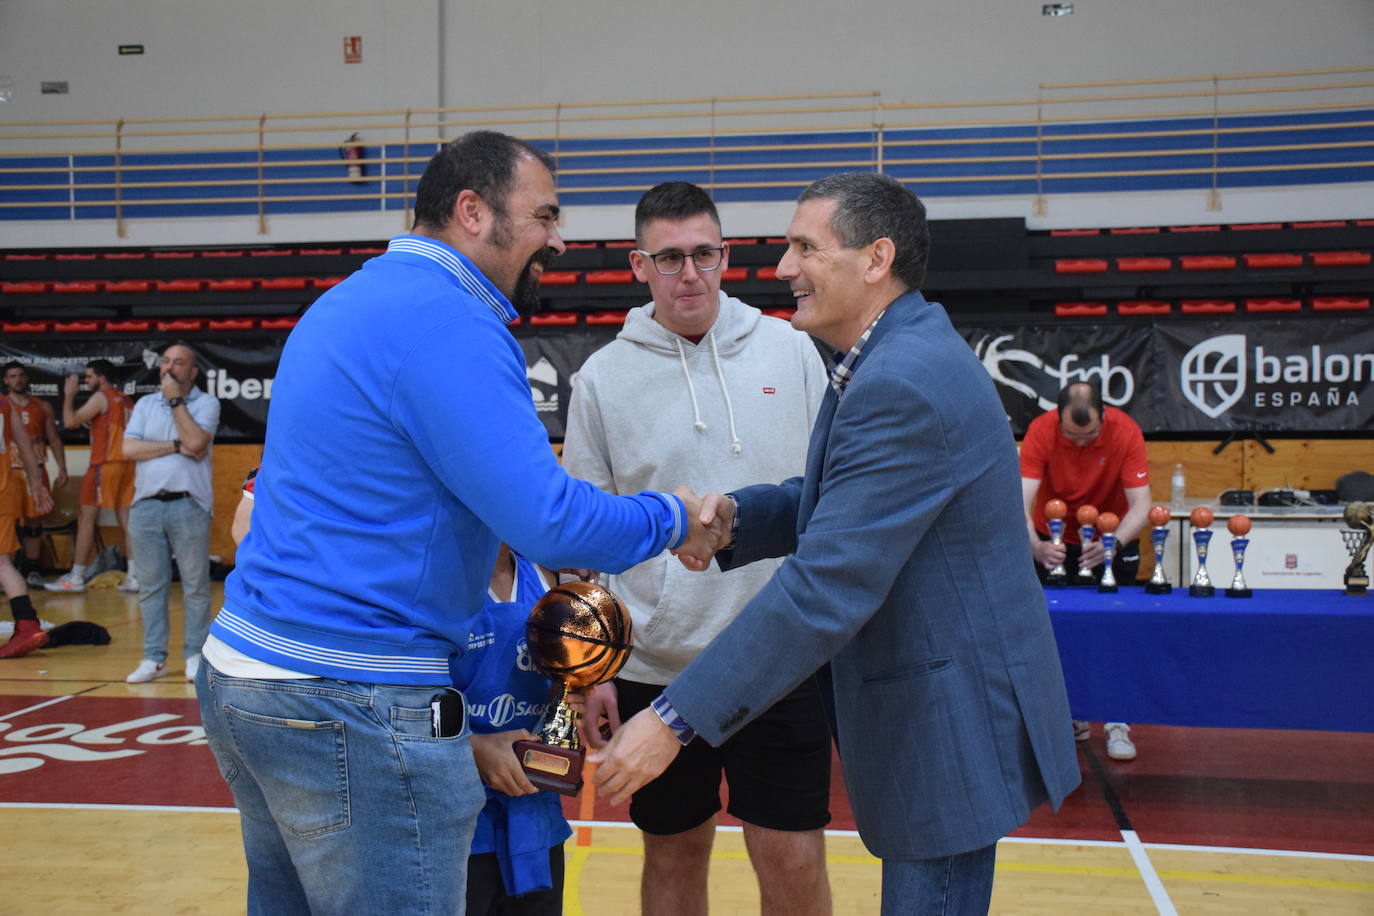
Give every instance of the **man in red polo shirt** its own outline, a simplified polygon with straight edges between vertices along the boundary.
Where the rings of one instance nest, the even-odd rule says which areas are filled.
[[[1043,581],[1048,570],[1062,562],[1074,577],[1080,565],[1092,566],[1095,579],[1100,579],[1105,567],[1105,555],[1100,539],[1081,546],[1075,519],[1078,508],[1087,504],[1120,517],[1113,571],[1118,582],[1134,583],[1140,562],[1139,535],[1146,525],[1151,504],[1148,467],[1142,431],[1124,412],[1104,405],[1098,386],[1080,381],[1064,387],[1059,394],[1057,409],[1044,413],[1031,422],[1023,439],[1020,455],[1021,476],[1028,531],[1037,573]],[[1131,760],[1137,755],[1125,723],[1111,722],[1106,724],[1108,755],[1115,759]],[[1044,504],[1057,497],[1068,505],[1063,546],[1050,543]],[[1077,740],[1089,740],[1088,723],[1074,721]]]

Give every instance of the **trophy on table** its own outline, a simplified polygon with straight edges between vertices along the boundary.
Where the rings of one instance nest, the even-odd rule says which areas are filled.
[[[1170,521],[1170,513],[1168,507],[1157,504],[1150,509],[1148,516],[1152,526],[1151,538],[1154,550],[1154,572],[1144,588],[1146,592],[1152,594],[1171,594],[1172,587],[1164,570],[1164,550],[1168,535],[1168,525]]]
[[[618,598],[606,588],[591,582],[576,581],[557,585],[535,604],[526,622],[526,641],[533,666],[553,681],[551,700],[534,733],[534,738],[514,742],[514,749],[529,780],[536,786],[567,795],[576,795],[582,786],[581,776],[585,757],[577,729],[580,712],[567,703],[568,693],[610,680],[620,671],[631,651],[631,619]]]
[[[1344,573],[1345,594],[1350,595],[1368,595],[1370,579],[1365,566],[1374,538],[1374,515],[1369,504],[1361,501],[1348,503],[1344,511],[1344,520],[1351,530],[1341,530],[1347,551],[1351,554],[1351,560]]]
[[[1095,525],[1099,519],[1099,513],[1097,507],[1090,505],[1084,505],[1079,507],[1076,513],[1076,519],[1079,525],[1080,546],[1084,548],[1093,541],[1096,532]],[[1080,563],[1078,573],[1079,578],[1086,584],[1090,584],[1093,578],[1091,566],[1083,563],[1080,553]]]
[[[1206,507],[1197,507],[1192,511],[1190,518],[1197,559],[1197,570],[1189,589],[1190,597],[1212,597],[1216,590],[1210,580],[1206,567],[1208,547],[1212,534],[1210,527],[1214,519],[1213,511]]]
[[[1063,546],[1063,535],[1065,528],[1065,519],[1068,509],[1064,500],[1056,498],[1048,501],[1044,507],[1051,543],[1057,546]],[[1061,562],[1047,572],[1045,584],[1049,586],[1064,586],[1067,582],[1068,577],[1065,565]]]
[[[1227,525],[1228,529],[1233,536],[1231,543],[1233,557],[1235,565],[1235,573],[1232,584],[1225,591],[1226,597],[1241,598],[1252,597],[1252,591],[1246,585],[1243,574],[1244,553],[1249,543],[1247,536],[1251,528],[1251,520],[1242,513],[1229,518]]]
[[[1098,516],[1097,525],[1101,532],[1101,539],[1104,550],[1105,563],[1104,572],[1098,586],[1098,592],[1103,593],[1114,593],[1118,591],[1118,587],[1113,570],[1113,562],[1117,546],[1116,533],[1120,521],[1117,515],[1111,512],[1103,512]]]

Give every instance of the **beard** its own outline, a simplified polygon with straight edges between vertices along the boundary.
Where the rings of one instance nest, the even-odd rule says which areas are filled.
[[[518,279],[511,298],[512,305],[521,316],[528,317],[540,308],[539,281],[533,270],[534,265],[547,266],[554,254],[553,250],[547,247],[535,252],[527,262]]]

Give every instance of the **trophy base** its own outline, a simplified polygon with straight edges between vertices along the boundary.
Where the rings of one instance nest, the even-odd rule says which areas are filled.
[[[1194,584],[1189,586],[1189,595],[1192,597],[1213,597],[1215,594],[1215,587],[1211,585],[1198,585]]]
[[[1103,584],[1099,583],[1096,590],[1100,593],[1116,593],[1120,590],[1117,584]]]
[[[569,749],[546,744],[533,739],[523,739],[513,743],[514,750],[528,779],[537,787],[570,796],[576,796],[584,784],[581,777],[585,756],[584,751],[579,748]]]
[[[1358,596],[1368,595],[1369,591],[1369,585],[1368,581],[1362,582],[1346,580],[1344,593],[1347,595]]]
[[[1054,587],[1056,588],[1068,586],[1068,579],[1067,575],[1059,574],[1048,574],[1043,582],[1046,587]]]
[[[1146,593],[1159,595],[1162,594],[1169,594],[1173,591],[1171,583],[1166,583],[1147,582],[1144,588]]]
[[[1225,595],[1229,598],[1248,598],[1252,597],[1252,590],[1249,588],[1237,589],[1228,587],[1225,591]]]

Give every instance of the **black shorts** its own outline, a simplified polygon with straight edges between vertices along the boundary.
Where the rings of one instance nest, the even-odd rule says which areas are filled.
[[[788,831],[808,831],[822,828],[830,822],[831,734],[816,680],[813,676],[715,749],[699,737],[685,746],[665,772],[633,794],[629,812],[633,823],[649,835],[673,835],[702,825],[720,810],[721,778],[723,771],[729,790],[728,813],[744,822],[764,828]],[[617,679],[618,705],[622,721],[650,705],[664,688]]]
[[[564,877],[564,849],[561,843],[549,849],[552,888],[512,897],[506,893],[496,852],[474,854],[469,857],[465,913],[469,916],[559,916],[562,912]]]

